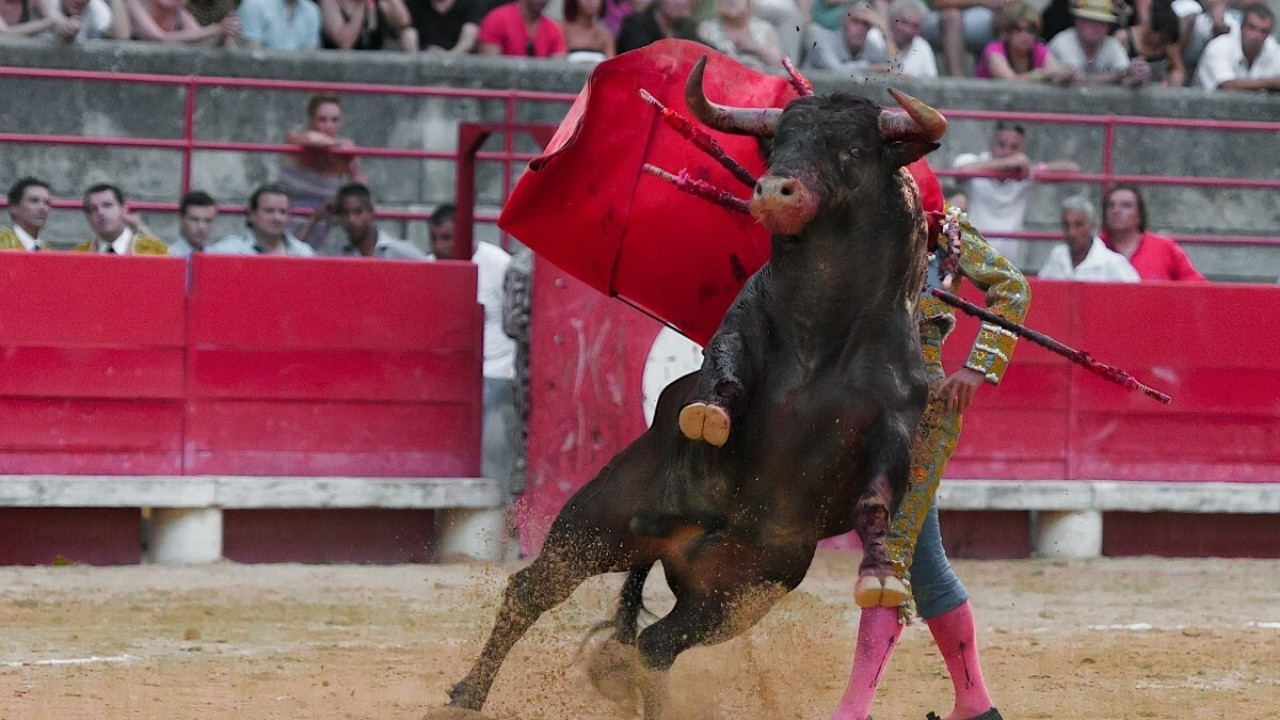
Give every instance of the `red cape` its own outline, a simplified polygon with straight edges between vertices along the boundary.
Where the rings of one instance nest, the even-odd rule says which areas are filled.
[[[782,107],[798,96],[785,78],[758,73],[702,45],[686,41],[664,40],[597,65],[544,154],[529,164],[498,219],[501,227],[548,261],[600,291],[629,302],[705,346],[747,278],[767,261],[770,251],[770,234],[752,218],[683,192],[642,170],[646,162],[674,173],[682,170],[747,200],[752,190],[666,125],[637,92],[643,89],[696,124],[683,99],[686,79],[699,56],[709,56],[703,86],[708,99],[721,104],[758,107]],[[757,177],[764,172],[764,161],[756,138],[709,131],[728,153]],[[942,193],[936,178],[922,159],[910,167],[920,186],[926,211],[942,211]]]

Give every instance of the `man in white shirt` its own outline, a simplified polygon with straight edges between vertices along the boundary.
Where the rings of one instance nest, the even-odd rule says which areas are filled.
[[[1206,90],[1241,90],[1245,91],[1268,90],[1280,90],[1280,44],[1270,35],[1275,26],[1275,14],[1265,3],[1253,3],[1242,8],[1242,21],[1239,31],[1215,37],[1205,48],[1197,68],[1197,83]]]
[[[477,300],[484,310],[483,345],[483,427],[482,474],[509,484],[515,470],[516,461],[517,423],[514,401],[514,365],[515,343],[503,330],[504,280],[511,262],[511,255],[492,243],[475,241],[471,259],[477,266]],[[428,222],[432,253],[427,257],[431,260],[457,260],[454,250],[455,228],[454,222],[455,206],[446,203],[435,210]]]
[[[180,201],[179,216],[179,235],[170,246],[169,255],[185,257],[197,252],[203,252],[210,236],[217,213],[217,205],[215,200],[205,192],[196,190],[186,193]]]
[[[889,7],[889,30],[895,46],[896,53],[890,67],[909,77],[934,78],[939,76],[935,56],[931,45],[920,35],[928,9],[922,0],[894,0]]]
[[[1109,29],[1117,20],[1110,0],[1079,0],[1071,5],[1074,26],[1055,35],[1047,47],[1054,58],[1068,73],[1070,83],[1077,84],[1092,84],[1122,83],[1126,85],[1142,85],[1150,78],[1150,69],[1145,62],[1131,64],[1128,54],[1118,40],[1110,36]]]
[[[829,70],[860,74],[887,69],[889,60],[881,15],[868,4],[858,3],[851,6],[843,18],[838,32],[832,32],[816,24],[809,25],[809,41],[812,45],[805,54],[803,66],[810,69]]]
[[[51,209],[49,185],[35,177],[22,177],[10,187],[7,196],[9,212],[13,222],[13,228],[0,228],[0,249],[23,249],[27,251],[36,251],[44,249],[43,243],[39,240],[39,235],[46,222]]]
[[[1062,219],[1064,242],[1053,249],[1037,276],[1042,279],[1073,280],[1103,282],[1139,282],[1139,275],[1124,256],[1107,248],[1097,234],[1098,214],[1093,204],[1083,195],[1073,195],[1062,201]]]
[[[276,184],[267,184],[257,188],[249,198],[246,223],[250,231],[243,235],[231,235],[207,246],[204,251],[211,254],[264,255],[303,257],[313,257],[315,253],[311,246],[295,237],[286,230],[289,217],[290,203],[288,192],[283,186]]]
[[[1021,126],[1001,122],[996,125],[989,150],[981,153],[966,153],[957,156],[953,162],[954,168],[998,174],[994,177],[973,177],[962,180],[963,198],[952,198],[953,203],[965,210],[971,222],[998,252],[1020,269],[1025,263],[1025,241],[1004,237],[1000,234],[1023,231],[1027,205],[1034,186],[1036,174],[1042,172],[1079,172],[1079,166],[1071,160],[1058,160],[1033,164],[1025,153],[1025,131]]]

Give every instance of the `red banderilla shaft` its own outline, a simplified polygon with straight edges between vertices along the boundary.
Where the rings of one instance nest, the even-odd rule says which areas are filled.
[[[983,320],[1029,340],[1077,364],[1096,375],[1127,388],[1137,390],[1162,403],[1167,404],[1171,402],[1171,397],[1138,381],[1127,372],[1095,360],[1087,352],[1072,348],[1047,335],[1030,329],[952,294],[936,288],[929,290],[933,296],[971,316],[975,316]]]

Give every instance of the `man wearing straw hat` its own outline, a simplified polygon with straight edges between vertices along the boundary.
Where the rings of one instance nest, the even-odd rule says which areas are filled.
[[[1097,84],[1123,83],[1127,85],[1141,85],[1150,77],[1150,69],[1143,60],[1130,61],[1122,45],[1108,34],[1109,27],[1118,21],[1111,0],[1071,0],[1071,10],[1074,26],[1058,34],[1050,41],[1048,48],[1055,60],[1070,70],[1069,82]]]

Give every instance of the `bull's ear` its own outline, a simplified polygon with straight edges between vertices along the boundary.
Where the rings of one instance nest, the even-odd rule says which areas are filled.
[[[921,158],[940,147],[940,144],[933,142],[909,141],[897,141],[885,144],[883,152],[885,160],[893,167],[899,167],[907,165]]]

